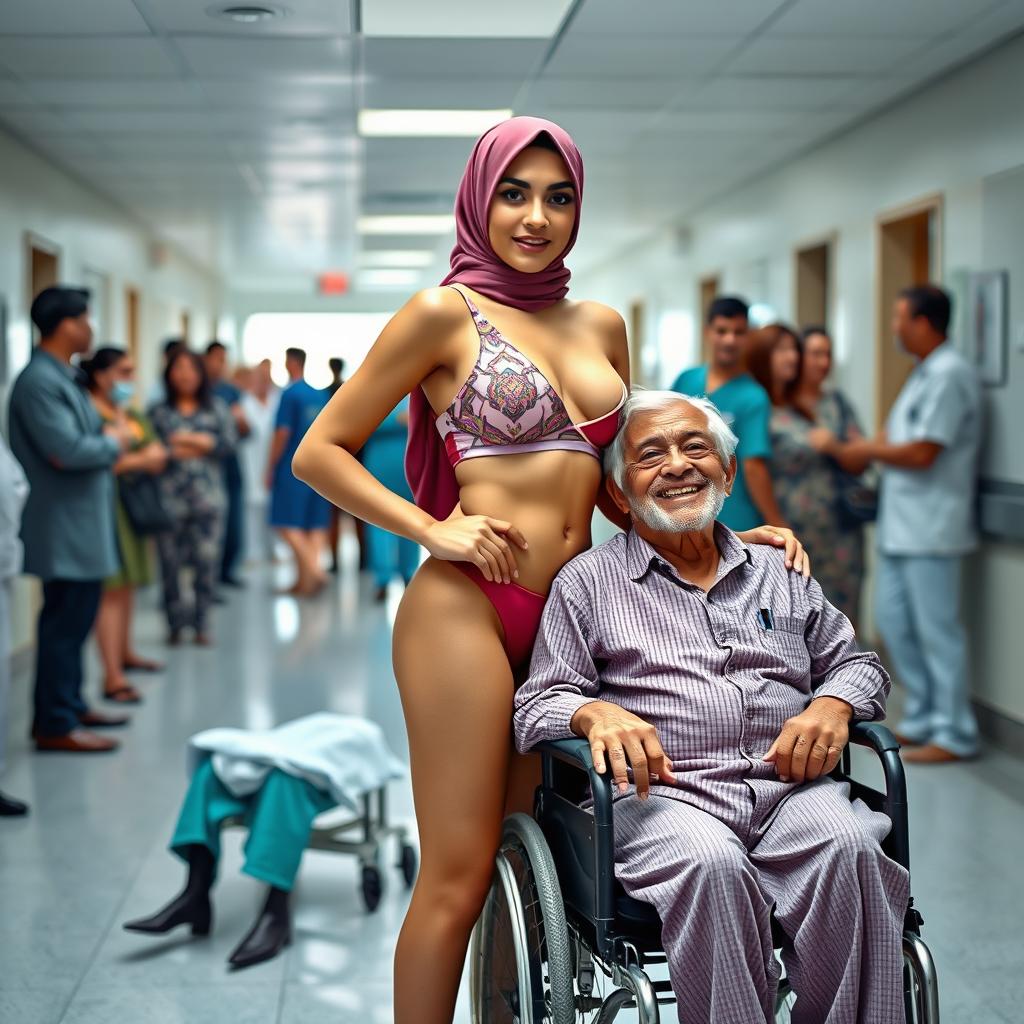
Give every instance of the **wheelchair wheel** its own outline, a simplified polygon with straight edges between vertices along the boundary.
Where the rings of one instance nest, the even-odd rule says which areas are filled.
[[[905,930],[903,938],[904,984],[905,1013],[908,1024],[939,1024],[939,1010],[937,977],[934,963],[930,951],[919,935]]]
[[[418,857],[417,850],[411,844],[403,844],[401,849],[400,858],[398,866],[401,872],[407,888],[411,888],[415,880],[418,867]]]
[[[471,985],[474,1024],[574,1024],[575,1020],[571,955],[563,903],[550,852],[538,824],[526,814],[513,814],[504,822],[502,843],[497,857],[495,877],[472,942]]]
[[[361,891],[364,904],[368,912],[373,913],[377,908],[381,899],[383,887],[381,873],[378,867],[372,864],[364,864],[361,873]]]

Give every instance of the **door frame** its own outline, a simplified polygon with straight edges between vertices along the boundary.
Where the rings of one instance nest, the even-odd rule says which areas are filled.
[[[881,397],[883,393],[883,347],[888,343],[888,324],[891,311],[882,308],[883,283],[882,278],[883,238],[884,228],[890,223],[923,213],[934,214],[934,229],[931,234],[930,243],[933,247],[929,254],[929,262],[934,271],[933,282],[941,285],[943,274],[944,196],[941,192],[927,194],[909,202],[888,208],[876,214],[874,224],[875,262],[874,279],[875,359],[874,386],[876,428],[881,429],[884,424],[885,415],[881,407]]]
[[[840,235],[838,229],[832,229],[828,231],[807,236],[794,243],[791,254],[793,271],[792,302],[791,308],[794,312],[794,320],[798,320],[797,312],[799,308],[799,258],[801,253],[810,249],[826,247],[828,251],[826,287],[826,306],[824,322],[829,331],[834,331],[834,318],[837,274],[836,273],[836,257],[837,245]],[[797,330],[803,330],[804,324],[796,323]]]

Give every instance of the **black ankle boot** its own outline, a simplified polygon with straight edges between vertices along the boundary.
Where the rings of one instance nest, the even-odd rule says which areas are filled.
[[[250,930],[229,957],[228,962],[232,967],[238,969],[254,965],[273,958],[285,947],[291,943],[291,922],[288,892],[274,887],[270,887],[264,906]]]
[[[123,926],[126,930],[147,934],[163,934],[182,924],[190,924],[193,936],[205,936],[209,934],[212,924],[212,908],[209,896],[215,874],[215,860],[210,850],[204,846],[196,844],[188,848],[189,875],[184,889],[175,899],[151,916],[126,922]]]

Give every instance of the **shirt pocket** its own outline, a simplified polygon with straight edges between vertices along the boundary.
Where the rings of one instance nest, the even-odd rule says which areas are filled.
[[[763,647],[788,668],[801,677],[806,676],[810,670],[810,658],[804,633],[806,624],[803,618],[779,615],[774,617],[774,629],[758,629]]]

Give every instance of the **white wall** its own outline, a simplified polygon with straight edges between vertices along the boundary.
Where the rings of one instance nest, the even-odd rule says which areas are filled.
[[[107,277],[106,321],[97,342],[126,343],[125,288],[131,284],[141,296],[139,370],[144,389],[157,372],[159,343],[167,334],[180,332],[181,312],[190,312],[193,338],[206,341],[218,316],[221,287],[218,279],[164,246],[164,259],[158,267],[151,264],[151,238],[145,227],[122,210],[29,150],[18,141],[0,131],[0,293],[8,307],[8,355],[11,380],[28,360],[31,348],[29,278],[26,233],[31,233],[59,250],[59,278],[62,283],[94,283],[97,272]],[[15,590],[13,636],[15,649],[31,641],[35,596],[25,580]],[[6,436],[5,394],[0,394]]]
[[[1018,39],[828,143],[725,196],[668,230],[603,266],[575,274],[574,294],[610,302],[625,314],[631,301],[645,299],[652,383],[668,384],[681,367],[696,361],[699,327],[695,322],[699,278],[718,272],[723,287],[771,304],[785,319],[793,315],[793,250],[804,243],[834,232],[835,307],[832,322],[838,353],[837,376],[869,422],[874,423],[876,216],[936,192],[943,197],[942,279],[961,283],[966,271],[986,269],[1007,228],[982,217],[986,179],[1024,165],[1024,39]],[[1024,599],[1024,547],[987,542],[969,571],[967,594],[974,652],[972,688],[977,699],[1024,723],[1024,688],[1019,685],[1019,666],[1024,663],[1024,633],[1013,620]],[[1012,304],[1021,282],[1011,281],[1011,337],[1024,330],[1024,308]],[[1018,373],[1010,385],[1024,403],[1024,374]],[[671,324],[671,334],[657,347],[658,325]]]

